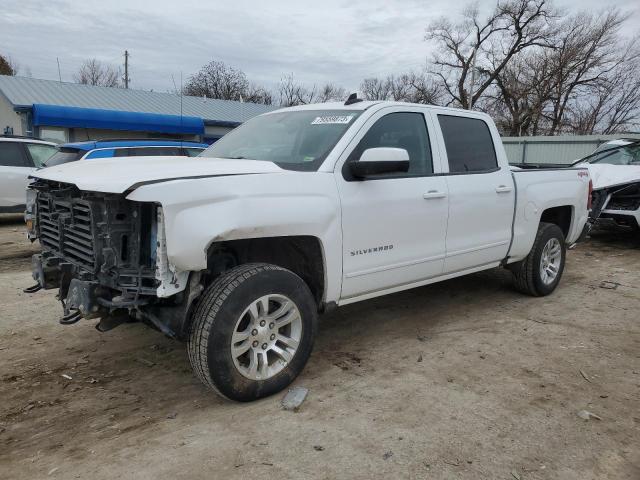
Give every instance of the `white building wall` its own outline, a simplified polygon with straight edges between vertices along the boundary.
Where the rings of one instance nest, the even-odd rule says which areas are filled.
[[[0,94],[0,135],[4,133],[6,127],[13,128],[13,135],[24,135],[22,128],[21,115],[14,111],[13,106],[8,102],[4,96]]]

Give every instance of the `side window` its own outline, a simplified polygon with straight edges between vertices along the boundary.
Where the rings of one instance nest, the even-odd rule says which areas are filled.
[[[46,160],[48,160],[51,156],[57,152],[57,149],[53,146],[41,144],[26,144],[27,149],[36,167],[42,167]]]
[[[117,149],[115,156],[120,157],[145,156],[174,156],[181,155],[181,150],[177,147],[136,147],[132,148],[127,148]]]
[[[427,129],[423,114],[410,112],[399,112],[386,115],[378,120],[367,132],[346,162],[357,161],[366,149],[380,147],[389,147],[402,148],[408,151],[410,162],[409,172],[396,174],[391,176],[425,176],[433,173],[433,164]]]
[[[28,167],[30,166],[20,143],[16,142],[0,142],[0,166],[21,167]]]
[[[444,139],[449,165],[450,172],[456,173],[493,171],[498,168],[497,160],[493,142],[488,126],[483,120],[465,117],[444,115],[437,115]]]

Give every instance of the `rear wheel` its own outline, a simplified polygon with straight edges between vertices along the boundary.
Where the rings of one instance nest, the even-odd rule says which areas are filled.
[[[556,225],[542,222],[539,227],[534,244],[528,256],[522,261],[510,266],[513,273],[516,287],[520,292],[535,296],[544,296],[553,292],[557,286],[562,276],[564,268],[566,253],[564,236],[562,230]]]
[[[241,401],[250,401],[276,393],[290,384],[302,370],[311,352],[317,324],[317,308],[313,297],[304,281],[290,271],[271,264],[246,264],[232,269],[217,279],[206,289],[194,313],[188,345],[190,361],[195,372],[203,383],[226,398]]]

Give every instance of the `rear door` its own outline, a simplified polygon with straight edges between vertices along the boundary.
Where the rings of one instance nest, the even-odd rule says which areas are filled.
[[[506,163],[498,161],[494,142],[500,141],[498,133],[480,116],[476,118],[457,114],[450,111],[434,111],[435,120],[440,127],[439,134],[445,166],[448,170],[445,176],[449,194],[449,212],[446,243],[446,256],[443,273],[450,273],[490,264],[503,259],[507,254],[511,238],[511,231],[515,202],[515,191],[510,169]]]
[[[29,182],[28,178],[35,169],[28,156],[24,146],[24,142],[0,141],[0,208],[5,207],[16,207],[26,204],[26,188]]]

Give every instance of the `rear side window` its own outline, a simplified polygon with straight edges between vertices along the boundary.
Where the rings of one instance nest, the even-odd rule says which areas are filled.
[[[177,147],[135,147],[133,148],[128,148],[120,149],[116,150],[115,156],[119,157],[140,156],[175,156],[182,155],[181,148]]]
[[[488,126],[484,121],[477,119],[457,116],[437,115],[444,139],[449,165],[450,173],[467,173],[493,171],[498,168],[497,160],[493,142]]]
[[[26,167],[31,166],[28,163],[23,151],[22,147],[19,143],[5,142],[0,142],[0,166],[21,167]]]
[[[389,175],[390,177],[399,176],[423,176],[433,174],[432,158],[426,124],[423,114],[410,112],[389,113],[375,122],[366,133],[349,157],[348,162],[358,160],[364,151],[370,148],[385,147],[392,147],[405,149],[409,155],[410,164],[408,172]]]

